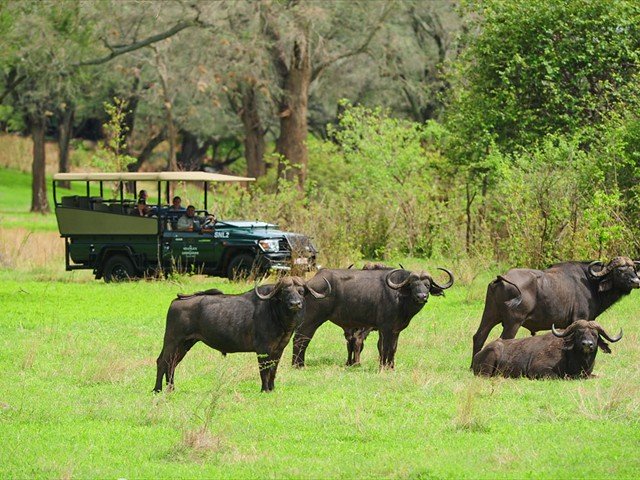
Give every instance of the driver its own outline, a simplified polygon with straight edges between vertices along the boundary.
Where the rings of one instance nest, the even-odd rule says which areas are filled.
[[[206,217],[196,216],[195,213],[195,208],[193,205],[189,205],[186,209],[185,214],[180,217],[177,223],[177,231],[198,231],[202,228],[212,228],[215,221],[215,216],[211,215],[207,215]]]

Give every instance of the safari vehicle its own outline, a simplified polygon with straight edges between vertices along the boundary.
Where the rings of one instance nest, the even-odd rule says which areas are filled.
[[[192,231],[178,231],[176,227],[177,217],[184,213],[169,210],[172,182],[199,182],[203,184],[204,210],[197,210],[196,215],[208,215],[208,184],[215,182],[248,182],[256,179],[203,172],[152,172],[148,173],[61,173],[53,176],[53,193],[59,233],[65,242],[65,258],[66,270],[91,269],[97,279],[103,278],[106,282],[120,281],[145,275],[154,275],[178,270],[227,277],[231,279],[247,275],[251,272],[262,273],[271,269],[288,270],[294,266],[309,270],[315,268],[317,250],[307,236],[279,230],[276,225],[257,221],[216,221]],[[125,194],[125,182],[133,192],[138,192],[139,182],[157,184],[157,204],[151,205],[153,217],[133,216],[135,205],[135,193]],[[58,196],[60,181],[86,182],[86,195]],[[105,187],[115,187],[116,198],[105,198]]]

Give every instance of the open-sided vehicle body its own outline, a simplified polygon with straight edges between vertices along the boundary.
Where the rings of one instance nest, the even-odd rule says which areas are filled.
[[[204,185],[204,210],[197,210],[197,215],[208,216],[208,183],[213,182],[249,182],[255,179],[203,172],[151,172],[147,173],[67,173],[54,175],[53,186],[55,208],[59,231],[65,242],[66,270],[92,269],[97,279],[118,280],[176,270],[197,272],[231,278],[251,272],[264,272],[270,269],[288,270],[294,265],[308,269],[315,268],[317,251],[309,238],[303,235],[279,230],[276,225],[255,221],[217,221],[211,225],[191,231],[180,231],[176,229],[177,220],[184,212],[171,211],[169,207],[172,182],[198,182]],[[135,193],[140,182],[157,184],[157,203],[152,206],[152,217],[134,215],[135,199],[127,198],[124,187],[126,182]],[[63,181],[86,182],[86,195],[58,196],[57,183]],[[115,186],[119,195],[111,199],[104,198],[105,187]],[[91,195],[96,189],[99,185],[99,195]]]

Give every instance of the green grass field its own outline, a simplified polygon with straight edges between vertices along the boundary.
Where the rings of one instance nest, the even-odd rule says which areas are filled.
[[[307,353],[307,368],[298,371],[290,366],[291,346],[286,349],[273,393],[261,395],[256,357],[252,354],[232,354],[225,357],[203,345],[196,345],[176,370],[176,391],[157,395],[151,393],[155,378],[155,360],[161,348],[166,311],[176,293],[216,287],[232,294],[252,287],[215,278],[181,277],[173,281],[147,281],[115,285],[95,281],[85,272],[64,272],[60,257],[33,268],[14,266],[5,258],[0,264],[0,424],[1,431],[0,470],[1,478],[285,478],[637,478],[640,471],[640,352],[639,336],[640,292],[633,292],[598,319],[613,334],[624,327],[624,338],[612,347],[613,355],[598,354],[594,379],[579,381],[537,381],[475,378],[469,371],[471,340],[482,312],[485,286],[495,272],[485,271],[455,285],[444,298],[433,298],[400,336],[395,371],[378,372],[375,333],[368,339],[360,367],[345,368],[346,350],[341,329],[329,323],[320,328]],[[23,213],[29,185],[6,185],[5,179],[17,173],[0,170],[0,222],[8,216],[42,217]],[[14,227],[4,225],[3,241],[9,241]],[[50,215],[42,221],[49,226],[55,233],[55,219]],[[63,242],[49,230],[51,241]],[[414,259],[412,266],[428,264]]]

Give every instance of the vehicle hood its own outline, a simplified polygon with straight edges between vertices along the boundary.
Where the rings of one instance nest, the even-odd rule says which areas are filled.
[[[223,228],[227,226],[235,228],[258,229],[274,229],[278,227],[278,225],[264,222],[256,221],[230,220],[220,220],[220,224],[219,227]]]

